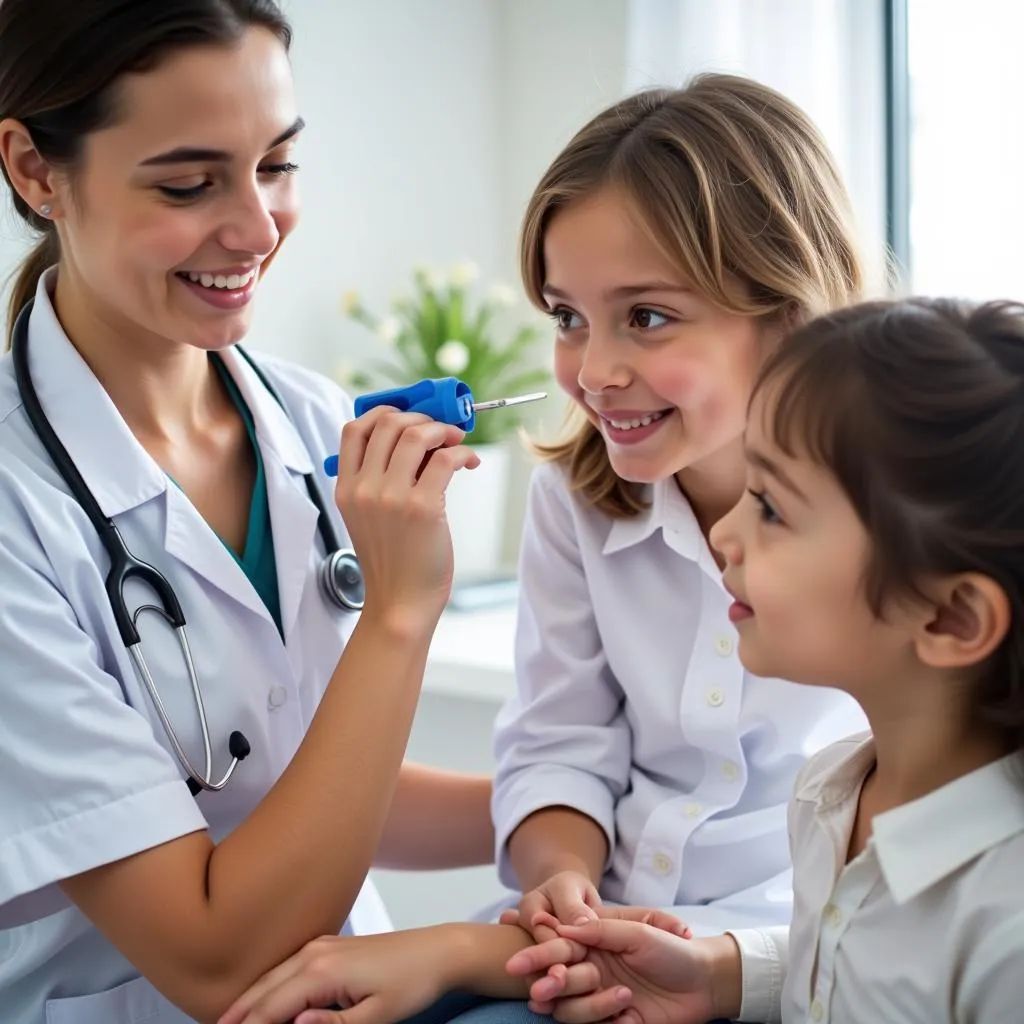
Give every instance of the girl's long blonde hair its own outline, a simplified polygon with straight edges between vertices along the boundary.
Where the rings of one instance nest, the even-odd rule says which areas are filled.
[[[828,147],[809,117],[781,94],[757,82],[733,75],[703,74],[681,89],[651,89],[629,97],[600,113],[577,133],[541,179],[528,205],[521,234],[520,255],[522,279],[531,302],[545,311],[543,236],[553,216],[561,207],[610,186],[627,196],[645,232],[688,282],[725,310],[747,316],[784,315],[794,326],[817,314],[847,305],[861,297],[863,278],[849,198]],[[573,487],[590,503],[613,517],[632,517],[645,507],[637,486],[615,475],[600,431],[577,414],[578,425],[566,441],[533,447],[543,458],[565,464]]]

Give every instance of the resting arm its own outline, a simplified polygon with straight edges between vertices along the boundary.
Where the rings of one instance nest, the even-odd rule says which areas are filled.
[[[520,561],[520,597],[516,643],[516,695],[500,713],[496,731],[497,771],[493,804],[502,881],[529,890],[563,869],[585,872],[596,886],[600,882],[614,838],[614,806],[628,786],[631,761],[631,732],[621,710],[624,697],[606,662],[580,553],[572,502],[560,470],[550,464],[537,470],[531,483]]]
[[[62,886],[72,900],[160,991],[198,1021],[215,1021],[242,990],[317,934],[338,933],[361,887],[382,830],[412,718],[429,642],[429,631],[413,631],[363,618],[356,628],[305,738],[293,761],[256,810],[216,847],[207,832],[197,832],[63,881]],[[393,724],[387,731],[378,728],[384,718]]]
[[[427,870],[470,866],[492,863],[494,856],[494,832],[490,810],[492,783],[490,776],[463,774],[406,762],[402,767],[374,864],[379,867],[400,869]]]

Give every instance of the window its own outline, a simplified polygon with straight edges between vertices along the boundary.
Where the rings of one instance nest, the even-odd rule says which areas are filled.
[[[1024,65],[1020,44],[1024,38],[1024,5],[998,0],[890,0],[890,241],[898,258],[906,263],[905,282],[914,293],[954,295],[973,299],[1024,298]]]

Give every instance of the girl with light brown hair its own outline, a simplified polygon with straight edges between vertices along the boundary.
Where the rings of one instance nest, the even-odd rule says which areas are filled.
[[[730,603],[707,533],[744,493],[744,416],[759,366],[784,333],[814,316],[855,302],[864,288],[848,198],[827,145],[805,114],[781,94],[746,78],[708,73],[677,90],[649,90],[622,100],[591,120],[552,163],[528,204],[521,241],[522,274],[529,296],[555,323],[555,376],[572,402],[572,431],[564,441],[539,447],[544,460],[532,479],[521,559],[516,694],[498,718],[494,811],[502,880],[525,894],[514,917],[541,941],[553,933],[534,919],[541,911],[569,924],[603,901],[670,908],[699,934],[737,926],[787,923],[792,910],[785,806],[796,774],[809,754],[864,725],[851,699],[833,690],[812,691],[747,672],[739,660]]]

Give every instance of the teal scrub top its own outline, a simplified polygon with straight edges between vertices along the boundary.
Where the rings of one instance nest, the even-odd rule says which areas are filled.
[[[251,413],[237,386],[218,355],[211,355],[211,359],[244,421],[256,462],[256,476],[250,506],[247,532],[242,557],[238,556],[230,545],[224,544],[240,566],[269,611],[279,631],[282,632],[281,617],[275,555],[264,467]]]

